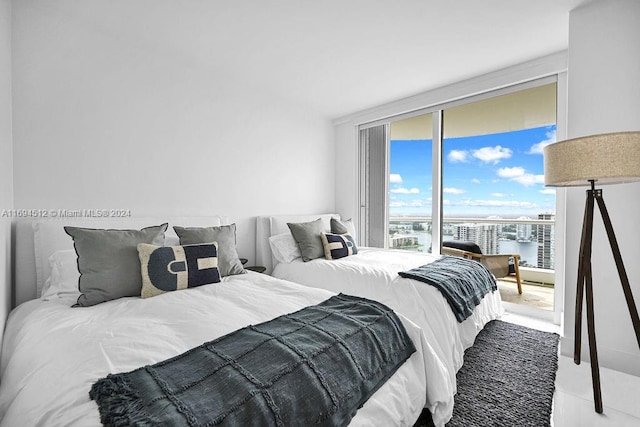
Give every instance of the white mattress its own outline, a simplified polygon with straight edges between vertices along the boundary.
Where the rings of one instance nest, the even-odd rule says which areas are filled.
[[[275,266],[273,276],[309,286],[373,299],[383,303],[412,320],[422,328],[427,339],[447,368],[449,377],[455,388],[455,375],[463,363],[464,350],[472,345],[477,335],[486,323],[501,316],[504,312],[499,292],[495,291],[486,295],[470,317],[460,324],[445,299],[435,287],[410,279],[401,278],[397,272],[408,270],[432,262],[441,256],[409,251],[372,248],[358,248],[358,254],[335,260],[316,259],[305,263],[300,258],[290,263],[280,263]]]
[[[16,308],[8,319],[1,360],[0,411],[1,425],[92,426],[100,425],[97,405],[89,399],[88,392],[94,382],[110,373],[130,371],[144,365],[161,361],[249,324],[259,323],[329,298],[333,292],[301,286],[255,273],[224,278],[222,283],[167,294],[147,299],[125,298],[86,308],[69,308],[74,301],[61,299],[52,301],[31,300]],[[362,406],[351,425],[412,425],[425,405],[434,411],[437,424],[442,424],[453,406],[453,393],[445,367],[425,340],[423,332],[412,322],[401,317],[418,351]]]

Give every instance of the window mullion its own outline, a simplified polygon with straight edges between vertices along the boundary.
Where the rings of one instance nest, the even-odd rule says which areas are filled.
[[[443,137],[442,133],[443,129],[443,110],[438,110],[432,114],[433,125],[432,162],[432,209],[431,213],[432,221],[432,229],[431,236],[432,244],[431,252],[434,254],[440,254],[443,230],[442,187],[442,149],[443,145],[442,141]]]

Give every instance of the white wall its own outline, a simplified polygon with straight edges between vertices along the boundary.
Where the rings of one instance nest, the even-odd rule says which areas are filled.
[[[34,209],[80,209],[115,208],[130,209],[135,216],[223,214],[238,222],[239,250],[243,257],[254,258],[255,216],[263,214],[304,213],[334,210],[334,158],[333,129],[328,119],[263,91],[259,82],[248,82],[186,57],[180,50],[166,48],[140,29],[140,39],[113,31],[110,21],[101,26],[84,19],[82,13],[99,16],[99,8],[108,6],[109,0],[97,0],[83,5],[76,14],[66,13],[48,0],[34,0],[28,2],[14,1],[13,45],[14,141],[14,190],[16,207]],[[174,17],[164,17],[168,23]]]
[[[7,209],[10,210],[13,206],[12,183],[12,158],[11,91],[11,4],[10,0],[0,0],[0,211]],[[11,304],[11,292],[10,233],[11,219],[0,215],[0,340]]]
[[[572,11],[570,15],[568,89],[568,137],[575,137],[606,132],[640,130],[640,3],[636,0],[601,0]],[[597,209],[594,218],[593,254],[592,258],[596,331],[599,361],[602,365],[640,376],[640,349],[636,340],[613,258],[600,215]],[[618,241],[637,305],[640,301],[640,264],[636,261],[640,253],[640,223],[637,218],[640,207],[640,183],[603,187],[603,193]],[[572,354],[578,253],[585,199],[585,189],[572,189],[567,192],[567,223],[565,315],[565,330],[561,348],[562,354]],[[583,359],[588,360],[588,346],[585,318],[583,324],[582,351]]]

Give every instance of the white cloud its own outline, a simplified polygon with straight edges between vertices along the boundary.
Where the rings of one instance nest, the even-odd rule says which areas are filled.
[[[554,195],[556,194],[556,190],[552,188],[546,188],[539,191],[541,194]]]
[[[463,189],[451,188],[443,188],[443,193],[452,194],[461,194],[465,193],[465,190]]]
[[[527,173],[523,175],[518,177],[513,178],[513,180],[525,186],[531,186],[537,184],[544,184],[544,175],[535,175]]]
[[[507,197],[508,195],[504,193],[491,193],[491,196],[496,197],[502,198],[503,197]]]
[[[472,181],[472,183],[476,184],[480,184],[482,182],[479,179],[475,178],[473,178]]]
[[[403,187],[399,187],[390,190],[391,193],[400,194],[419,194],[420,192],[418,188],[414,188],[408,189]]]
[[[521,167],[504,167],[506,168],[502,168],[498,169],[497,174],[499,177],[511,179],[522,176],[525,174],[525,169]]]
[[[529,150],[528,154],[543,154],[544,147],[552,143],[556,142],[556,131],[555,129],[546,133],[546,139],[531,146],[530,150]]]
[[[510,207],[528,209],[536,208],[537,206],[535,203],[523,201],[495,200],[474,200],[468,199],[466,200],[460,200],[446,201],[446,205],[447,204],[454,206],[460,206],[483,207]]]
[[[531,186],[537,184],[544,184],[544,175],[536,175],[527,173],[525,169],[521,167],[506,167],[498,169],[497,175],[502,178],[506,178],[519,183],[525,186]]]
[[[426,200],[416,199],[418,200],[404,201],[398,201],[389,203],[389,206],[394,208],[411,207],[421,207],[430,206],[431,204],[430,200]]]
[[[477,150],[473,150],[472,155],[478,159],[486,163],[498,163],[500,160],[510,158],[512,154],[512,150],[499,145],[494,147],[484,147]]]
[[[390,183],[395,184],[401,184],[402,182],[402,178],[400,174],[395,174],[391,173],[389,179],[390,177]]]
[[[523,168],[519,166],[516,166],[511,168],[500,168],[497,173],[500,178],[506,178],[516,182],[525,186],[526,187],[537,184],[544,184],[544,175],[536,175],[529,173]]]
[[[447,156],[447,158],[450,162],[454,163],[461,162],[467,162],[468,160],[468,152],[464,150],[451,150]]]

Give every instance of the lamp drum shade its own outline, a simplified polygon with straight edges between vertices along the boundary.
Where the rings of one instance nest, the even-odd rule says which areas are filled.
[[[640,131],[602,134],[571,139],[550,144],[544,148],[544,178],[546,186],[566,187],[571,186],[588,186],[590,180],[594,180],[600,185],[630,182],[640,180]]]

